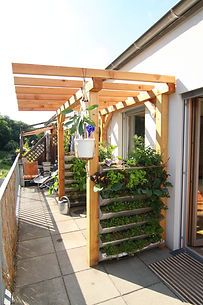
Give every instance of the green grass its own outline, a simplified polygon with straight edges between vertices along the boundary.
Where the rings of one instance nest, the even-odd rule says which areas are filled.
[[[0,179],[5,178],[9,171],[11,166],[12,166],[12,164],[11,157],[9,153],[4,151],[0,151]]]

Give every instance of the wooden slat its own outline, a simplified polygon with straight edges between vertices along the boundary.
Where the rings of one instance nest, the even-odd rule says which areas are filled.
[[[15,85],[28,86],[32,86],[59,87],[74,88],[78,89],[82,87],[84,82],[75,80],[57,79],[41,78],[23,77],[14,77],[14,83]]]
[[[123,101],[127,98],[125,97],[108,97],[104,96],[106,97],[100,96],[99,97],[99,103],[108,102],[116,102]]]
[[[57,140],[58,156],[58,183],[59,181],[58,194],[59,198],[65,195],[65,174],[64,155],[64,130],[63,125],[64,119],[64,115],[60,114],[57,118],[57,136],[58,142]]]
[[[166,164],[168,160],[168,100],[169,98],[167,94],[161,94],[163,95],[158,95],[156,98],[156,151],[160,153],[161,153],[164,164]],[[163,229],[162,237],[165,241],[166,237],[166,210],[162,210],[162,214],[164,218],[160,223]],[[165,206],[167,206],[167,198],[162,198],[163,203],[164,202]]]
[[[103,85],[103,89],[118,90],[136,91],[149,91],[153,89],[155,87],[152,85],[137,84],[121,83],[114,83],[104,82]]]
[[[48,100],[52,101],[57,100],[63,100],[64,102],[68,100],[72,95],[58,95],[42,94],[17,94],[17,99],[20,100],[26,99],[27,100]]]
[[[46,127],[38,128],[34,130],[23,132],[22,135],[23,137],[33,135],[37,135],[41,133],[46,131],[51,130],[55,127],[52,126],[48,126],[50,127]]]
[[[99,92],[99,96],[114,97],[134,97],[138,95],[140,93],[135,91],[130,91],[114,90],[102,90]]]
[[[142,103],[148,100],[154,99],[156,96],[161,94],[170,92],[171,88],[167,84],[163,84],[165,85],[161,85],[159,88],[146,92],[141,92],[137,97],[131,98],[133,97],[128,98],[123,102],[119,102],[115,105],[114,106],[110,106],[100,111],[100,114],[103,115],[113,112],[123,110],[124,108],[127,109],[134,106],[139,103]]]
[[[95,123],[95,130],[94,134],[95,138],[95,154],[93,159],[88,161],[87,180],[87,223],[88,245],[88,262],[89,266],[93,266],[98,264],[99,258],[99,200],[98,193],[93,191],[94,184],[89,177],[99,170],[99,156],[98,144],[99,140],[98,119],[98,108],[97,108],[91,112],[91,116]],[[89,92],[89,106],[94,104],[98,104],[98,92]]]
[[[55,111],[59,108],[56,106],[51,106],[47,105],[49,106],[40,106],[30,107],[32,106],[28,107],[30,106],[23,107],[19,106],[18,109],[20,111]]]
[[[70,108],[77,106],[78,102],[83,96],[83,92],[80,88],[76,93],[57,110],[57,114],[60,114],[63,110],[72,107]],[[92,80],[87,83],[86,82],[85,88],[86,92],[87,92],[93,89],[94,87],[95,81]]]
[[[175,83],[175,77],[166,75],[152,74],[132,72],[127,72],[111,70],[92,69],[86,68],[81,68],[69,67],[57,66],[41,65],[29,64],[13,63],[12,66],[14,75],[15,74],[40,75],[56,76],[69,77],[78,77],[85,78],[83,77],[89,78],[96,77],[106,79],[129,80],[148,82],[174,83]]]
[[[36,87],[23,87],[17,86],[19,87],[15,87],[16,93],[19,94],[27,94],[25,93],[32,94],[40,94],[63,95],[67,94],[68,95],[73,95],[77,90],[78,89],[64,88],[54,88]]]

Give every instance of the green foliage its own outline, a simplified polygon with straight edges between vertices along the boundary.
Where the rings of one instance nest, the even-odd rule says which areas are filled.
[[[107,254],[108,255],[116,255],[120,253],[129,253],[127,254],[133,253],[151,244],[151,243],[155,243],[161,240],[161,238],[160,234],[156,234],[158,235],[151,236],[147,238],[138,240],[128,240],[121,243],[117,245],[108,245],[102,248],[101,249],[102,252]]]
[[[95,125],[94,121],[90,118],[90,111],[91,111],[98,107],[98,105],[93,105],[88,107],[87,106],[86,110],[82,110],[77,112],[69,109],[66,109],[61,112],[64,114],[68,114],[72,113],[73,115],[68,121],[65,125],[70,131],[71,136],[72,135],[77,134],[81,136],[85,137],[86,133],[86,127],[89,125],[95,126]]]
[[[117,146],[109,144],[110,143],[99,143],[99,161],[102,162],[106,160],[107,159],[112,159],[113,157],[113,153]]]
[[[101,220],[101,224],[102,228],[106,228],[120,226],[133,223],[137,223],[145,221],[150,220],[150,216],[151,218],[153,214],[151,213],[147,213],[145,214],[139,214],[130,216],[126,216],[114,217],[109,219]]]
[[[9,153],[4,151],[0,151],[0,178],[5,178],[8,173],[8,170],[9,172],[11,166],[12,166],[13,161],[12,159],[12,155]]]
[[[53,180],[53,184],[50,185],[48,191],[48,195],[51,195],[58,192],[58,184],[59,186],[58,179],[58,174],[54,175],[56,176],[53,176],[51,180]]]
[[[146,171],[142,170],[134,170],[129,172],[129,178],[128,182],[126,186],[127,188],[132,189],[138,186],[139,185],[143,185],[147,182],[146,175]]]
[[[147,207],[150,205],[150,202],[146,200],[137,200],[133,201],[116,201],[104,206],[101,206],[101,210],[103,213],[118,212],[122,211],[129,210],[137,209]]]
[[[25,129],[29,126],[28,125],[20,121],[16,121],[11,119],[7,116],[0,115],[0,150],[5,150],[5,147],[9,141],[15,141],[11,143],[19,143],[19,139],[20,129]],[[10,148],[14,149],[11,151],[15,152],[16,145],[10,144],[7,146],[7,150]]]
[[[86,163],[85,161],[78,158],[75,158],[71,161],[73,165],[71,168],[73,172],[73,179],[76,180],[76,183],[72,184],[72,188],[73,187],[80,191],[84,191],[86,188]]]
[[[65,153],[68,153],[69,152],[70,138],[70,133],[68,129],[67,128],[64,132],[64,147]]]
[[[160,234],[164,231],[163,230],[159,223],[154,223],[152,224],[148,224],[137,226],[134,227],[126,230],[113,232],[111,233],[101,234],[100,237],[103,243],[108,242],[110,242],[123,239],[125,238],[129,238],[136,237],[142,235],[154,236],[155,235]]]
[[[155,150],[150,147],[146,147],[146,149],[144,145],[144,140],[142,137],[136,136],[134,138],[134,150],[130,153],[129,157],[126,162],[128,166],[153,166],[162,165],[162,162],[161,155],[156,152]]]

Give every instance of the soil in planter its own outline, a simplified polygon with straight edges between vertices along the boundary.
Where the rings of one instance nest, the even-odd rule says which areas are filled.
[[[144,225],[136,226],[130,229],[110,233],[102,234],[100,236],[101,240],[103,243],[108,242],[110,242],[123,239],[125,238],[129,238],[138,236],[143,235],[145,234],[149,236],[153,236],[159,234],[160,234],[164,231],[163,230],[159,223],[155,223],[153,224],[148,224]]]
[[[101,247],[101,252],[104,253],[109,256],[112,255],[116,255],[122,253],[126,253],[130,254],[142,249],[143,248],[153,243],[155,243],[161,241],[161,236],[160,234],[156,234],[158,235],[151,236],[144,239],[136,240],[130,240],[124,241],[119,244],[115,245],[107,245],[102,248]]]

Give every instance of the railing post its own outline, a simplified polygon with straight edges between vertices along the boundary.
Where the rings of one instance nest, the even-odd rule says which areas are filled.
[[[162,157],[163,163],[166,164],[168,160],[168,102],[169,96],[166,94],[161,94],[163,95],[158,95],[156,98],[156,151],[160,153],[161,153]],[[161,221],[160,223],[164,231],[163,232],[162,237],[164,241],[166,238],[166,210],[162,210],[162,215],[165,217]],[[163,203],[167,206],[167,198],[162,198]]]
[[[59,184],[58,189],[58,194],[59,198],[65,195],[65,181],[64,174],[65,176],[64,154],[64,132],[63,123],[65,118],[63,114],[59,114],[57,118],[57,131],[58,143],[57,141],[58,149],[58,180]]]

